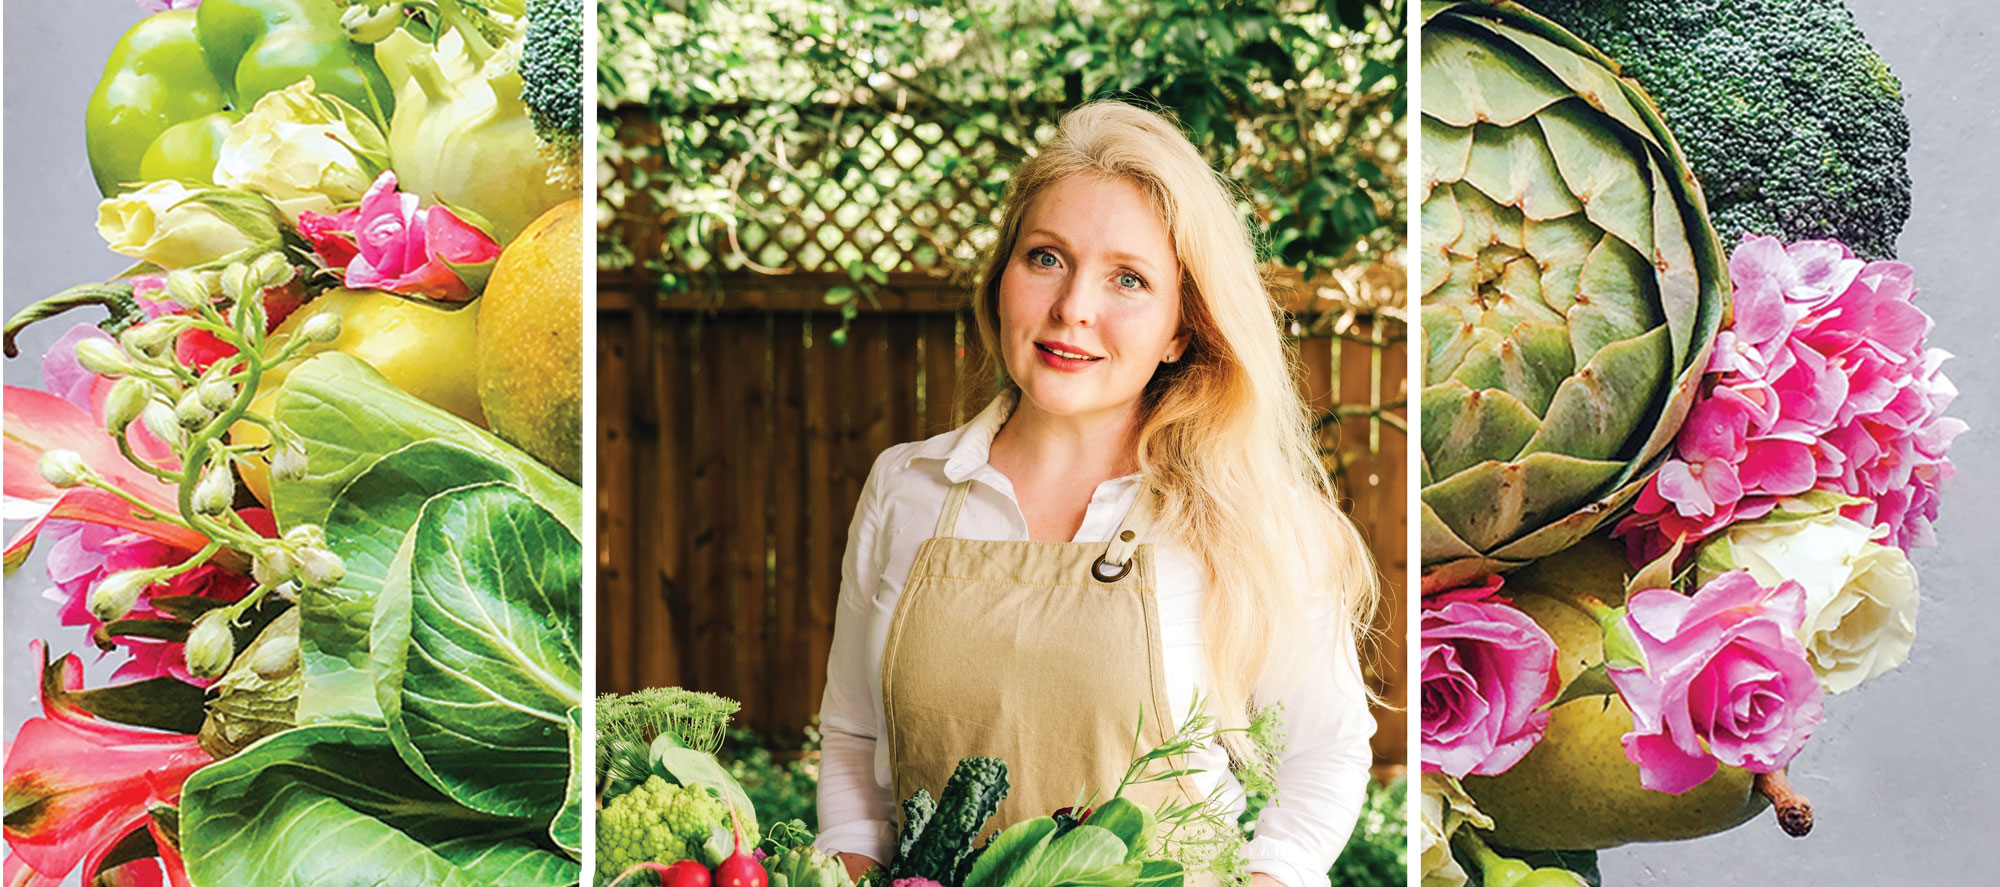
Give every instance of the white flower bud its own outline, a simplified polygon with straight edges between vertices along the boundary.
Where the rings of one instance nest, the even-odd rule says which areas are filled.
[[[298,638],[295,632],[274,636],[268,629],[252,646],[248,653],[252,654],[248,662],[249,667],[259,676],[267,680],[274,680],[285,676],[295,671],[300,663]]]
[[[288,547],[278,542],[270,542],[261,546],[252,561],[252,577],[259,585],[276,587],[292,580],[297,573],[297,561]]]
[[[72,488],[83,484],[90,475],[90,468],[80,454],[71,450],[49,450],[40,457],[38,468],[43,478],[51,485],[63,489]]]
[[[108,432],[122,435],[128,425],[138,417],[150,401],[150,393],[147,384],[135,378],[126,377],[114,384],[107,396],[105,407],[105,424]]]
[[[240,301],[246,292],[255,292],[256,288],[252,285],[250,267],[238,261],[227,266],[221,271],[221,287],[223,295],[232,302]]]
[[[259,290],[270,287],[281,285],[291,280],[295,273],[293,266],[279,252],[268,252],[259,256],[250,266],[250,275]]]
[[[163,442],[173,445],[180,442],[184,434],[173,407],[158,401],[152,401],[142,408],[140,419],[144,427]]]
[[[108,622],[123,618],[136,606],[139,595],[157,580],[157,573],[154,569],[138,568],[113,573],[105,577],[91,590],[88,601],[89,610],[99,619]]]
[[[222,514],[233,504],[235,491],[233,477],[227,463],[223,462],[210,467],[199,479],[191,496],[192,507],[199,513],[211,515]]]
[[[130,328],[119,336],[119,340],[128,354],[136,358],[156,359],[163,356],[169,351],[177,330],[173,325],[159,322],[144,322]]]
[[[329,549],[322,547],[308,547],[298,552],[300,578],[308,585],[315,588],[327,588],[336,585],[344,578],[345,572],[344,561]]]
[[[196,389],[201,404],[216,413],[226,409],[234,403],[238,393],[238,385],[222,378],[211,378],[200,383]]]
[[[340,317],[333,314],[320,314],[307,319],[299,330],[299,334],[309,341],[317,343],[330,343],[339,337],[341,333]]]
[[[302,446],[296,442],[288,442],[278,447],[271,461],[271,474],[273,478],[285,481],[297,480],[305,476],[308,466],[307,456]]]
[[[196,620],[184,647],[184,657],[191,673],[198,677],[211,678],[220,676],[228,667],[235,654],[234,638],[230,627],[228,608],[219,608],[203,614]]]
[[[316,524],[300,524],[285,532],[282,537],[284,542],[296,550],[311,547],[325,547],[326,543],[323,528]]]
[[[213,297],[213,291],[200,274],[186,270],[172,270],[167,275],[166,290],[171,300],[182,307],[194,311]]]
[[[117,377],[131,371],[130,362],[118,346],[109,341],[92,338],[78,342],[74,350],[77,361],[84,369],[101,376]]]
[[[205,405],[198,388],[187,390],[175,406],[174,411],[177,422],[184,428],[190,431],[199,430],[215,418],[215,412]]]

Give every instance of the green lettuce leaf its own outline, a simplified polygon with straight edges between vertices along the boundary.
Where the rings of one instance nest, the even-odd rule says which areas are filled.
[[[377,696],[399,755],[413,770],[457,801],[478,810],[547,824],[564,804],[571,773],[568,711],[581,703],[581,553],[579,541],[554,515],[512,486],[487,484],[457,489],[431,498],[405,540],[378,598],[371,641]]]

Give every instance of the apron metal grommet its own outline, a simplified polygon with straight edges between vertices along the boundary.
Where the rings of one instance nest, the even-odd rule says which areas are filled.
[[[1131,571],[1135,558],[1128,558],[1123,564],[1113,568],[1108,565],[1104,555],[1100,555],[1092,565],[1091,572],[1093,578],[1104,583],[1114,583],[1123,578]],[[1107,569],[1116,571],[1107,573]]]

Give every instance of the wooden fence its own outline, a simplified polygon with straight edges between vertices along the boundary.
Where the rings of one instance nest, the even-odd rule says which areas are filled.
[[[607,273],[600,279],[598,324],[599,688],[607,694],[670,684],[720,693],[742,701],[741,727],[796,735],[816,713],[824,681],[848,522],[875,455],[890,445],[947,431],[967,418],[965,400],[989,381],[965,378],[980,362],[980,347],[958,290],[933,277],[897,274],[853,320],[844,346],[827,341],[842,320],[822,294],[845,277],[794,275],[730,289],[726,305],[698,309],[687,299],[659,300],[644,276]],[[1370,540],[1385,579],[1385,603],[1377,623],[1382,638],[1367,667],[1376,691],[1400,706],[1404,691],[1405,439],[1401,429],[1405,353],[1400,322],[1360,322],[1333,336],[1300,340],[1301,383],[1316,409],[1367,407],[1322,430],[1338,459],[1346,504]],[[1402,712],[1380,710],[1377,760],[1401,763],[1405,753]]]

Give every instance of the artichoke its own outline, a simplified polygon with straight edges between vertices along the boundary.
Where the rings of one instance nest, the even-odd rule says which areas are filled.
[[[1514,3],[1435,3],[1425,5],[1422,53],[1421,301],[1425,370],[1422,398],[1422,563],[1428,578],[1446,585],[1533,561],[1572,545],[1630,501],[1660,461],[1687,413],[1727,305],[1725,260],[1697,184],[1653,104],[1635,85],[1619,80],[1614,62],[1555,25]]]

